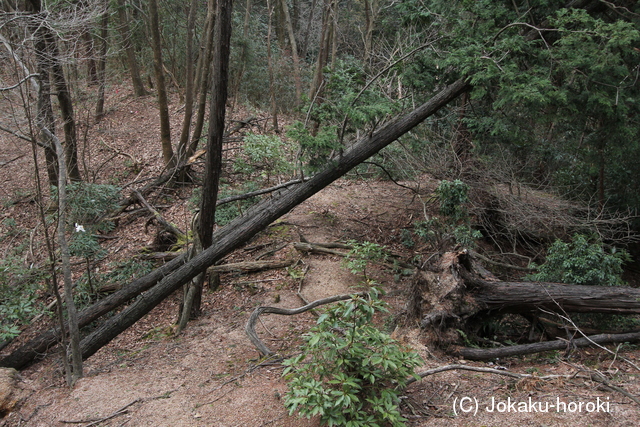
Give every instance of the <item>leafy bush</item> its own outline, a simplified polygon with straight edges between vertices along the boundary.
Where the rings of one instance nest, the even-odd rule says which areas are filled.
[[[20,334],[19,327],[26,323],[36,310],[36,303],[37,291],[47,275],[43,270],[30,266],[26,266],[17,254],[13,254],[0,261],[0,341],[8,340]]]
[[[384,246],[374,243],[366,241],[362,243],[352,241],[350,243],[353,248],[349,251],[344,259],[343,266],[349,270],[354,274],[362,273],[366,275],[366,268],[369,262],[384,261],[387,257]]]
[[[337,130],[336,126],[321,126],[314,135],[307,129],[303,123],[298,121],[287,128],[287,136],[299,144],[303,161],[307,164],[309,171],[314,172],[318,170],[325,165],[329,157],[334,150],[338,150],[341,146],[337,139]]]
[[[464,204],[468,202],[468,194],[470,187],[460,180],[449,181],[447,180],[443,180],[436,189],[435,192],[440,201],[439,211],[441,215],[447,216],[455,221],[468,218],[468,212]]]
[[[272,175],[289,174],[294,171],[292,162],[288,160],[288,156],[283,141],[276,135],[269,135],[249,134],[244,138],[243,151],[244,155],[237,159],[234,165],[234,171],[249,174],[253,173],[257,170],[261,171],[262,175],[268,178]]]
[[[575,234],[570,242],[564,242],[560,240],[556,240],[549,249],[545,263],[541,266],[533,265],[538,271],[528,278],[537,281],[546,281],[585,285],[616,286],[624,285],[621,275],[623,271],[622,267],[623,263],[630,260],[630,255],[624,250],[614,248],[608,253],[601,242],[597,241],[590,243],[586,235]]]
[[[398,407],[400,390],[405,387],[407,379],[414,375],[414,368],[421,364],[418,354],[402,346],[389,336],[376,328],[372,323],[375,312],[387,312],[385,305],[379,298],[379,290],[373,288],[368,297],[355,296],[350,300],[339,303],[320,316],[315,327],[304,338],[306,342],[302,347],[300,354],[283,362],[286,367],[283,374],[287,380],[289,389],[285,396],[285,405],[291,414],[297,411],[300,415],[308,418],[319,415],[323,423],[332,426],[371,426],[391,425],[396,427],[405,425]]]
[[[118,187],[110,185],[83,183],[85,182],[71,183],[67,187],[67,204],[69,211],[69,222],[81,224],[86,227],[89,225],[93,226],[91,231],[109,232],[113,226],[109,223],[102,220],[102,217],[109,212],[117,208],[120,195]]]

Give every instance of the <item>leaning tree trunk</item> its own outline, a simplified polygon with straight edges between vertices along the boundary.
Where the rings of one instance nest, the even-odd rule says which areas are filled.
[[[82,341],[81,346],[85,358],[90,356],[134,323],[173,292],[220,259],[243,244],[274,221],[295,207],[404,134],[435,113],[470,87],[464,80],[458,80],[437,94],[427,102],[404,116],[387,124],[372,135],[361,139],[340,157],[331,162],[327,168],[310,179],[289,190],[284,190],[282,194],[261,203],[214,234],[214,244],[192,260],[185,264],[185,256],[174,260],[144,277],[139,279],[79,314],[79,323],[81,327],[87,324],[116,307],[147,290],[136,302],[107,321]],[[55,331],[48,331],[47,337],[41,336],[34,339],[32,345],[25,345],[0,361],[0,366],[23,368],[29,364],[55,343]]]
[[[444,89],[420,107],[395,121],[390,122],[372,135],[361,139],[341,156],[330,162],[329,166],[309,180],[253,207],[243,216],[236,219],[213,235],[213,245],[163,279],[154,287],[141,296],[137,301],[118,314],[112,317],[82,341],[81,345],[84,357],[89,357],[133,324],[175,291],[229,253],[242,245],[277,219],[345,174],[350,170],[394,141],[443,107],[470,87],[465,80],[459,80]]]

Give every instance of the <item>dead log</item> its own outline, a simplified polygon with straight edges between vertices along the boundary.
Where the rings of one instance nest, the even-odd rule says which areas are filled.
[[[154,287],[145,292],[136,302],[109,319],[81,342],[83,357],[89,357],[138,320],[176,290],[225,256],[245,243],[263,229],[302,202],[347,173],[353,168],[412,129],[470,88],[468,83],[461,79],[448,86],[425,103],[407,114],[388,123],[377,131],[359,140],[338,157],[329,162],[326,168],[307,181],[285,189],[275,196],[256,205],[247,211],[244,216],[238,218],[216,232],[213,239],[214,244],[186,264],[184,255],[172,261],[162,268],[162,273],[153,272],[154,277],[159,275],[162,279],[154,286],[158,279],[152,280],[146,276],[138,280]],[[39,342],[18,350],[0,361],[0,366],[25,367],[55,342],[56,331],[50,331],[33,339]],[[106,298],[112,300],[119,299],[130,285]],[[100,311],[91,307],[85,310]],[[80,321],[83,326],[82,312]]]
[[[640,332],[632,332],[634,333],[611,334],[602,334],[569,340],[558,340],[543,342],[488,349],[474,348],[463,348],[457,351],[457,354],[468,360],[489,360],[503,357],[527,355],[546,351],[561,350],[567,350],[599,344],[634,342],[640,341]]]
[[[256,261],[252,261],[232,263],[217,265],[207,268],[208,273],[217,272],[241,272],[245,273],[262,271],[266,270],[282,268],[291,266],[296,261],[291,258],[290,259],[280,260]]]
[[[445,253],[436,265],[427,271],[420,271],[413,277],[412,294],[408,310],[409,314],[419,317],[422,328],[434,328],[442,341],[454,340],[458,337],[454,329],[466,329],[480,318],[487,315],[499,315],[509,313],[527,314],[543,310],[547,312],[570,313],[640,314],[640,289],[626,287],[590,286],[540,282],[513,282],[501,281],[486,275],[480,275],[474,261],[466,251]]]

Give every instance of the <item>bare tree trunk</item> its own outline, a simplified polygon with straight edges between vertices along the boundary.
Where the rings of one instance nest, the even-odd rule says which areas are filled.
[[[230,96],[234,99],[234,104],[237,100],[245,69],[246,63],[248,59],[248,51],[249,28],[252,5],[252,0],[246,0],[243,28],[243,42],[241,48],[241,52],[239,56],[240,62],[238,69],[232,79],[232,87]]]
[[[85,28],[81,30],[82,32],[82,39],[84,43],[85,49],[87,71],[87,75],[88,85],[93,86],[99,84],[97,67],[95,57],[95,46],[94,39],[90,33],[89,29]]]
[[[80,348],[80,337],[77,311],[73,297],[73,285],[71,273],[70,254],[65,234],[66,230],[66,207],[67,203],[66,192],[66,182],[67,178],[66,171],[64,150],[59,140],[45,128],[42,128],[44,132],[49,134],[49,137],[55,142],[58,159],[59,170],[58,187],[58,225],[57,230],[63,273],[65,303],[67,310],[68,327],[71,355],[71,382],[68,386],[72,386],[77,380],[83,376],[83,360]],[[67,349],[65,349],[65,357],[68,357]]]
[[[497,315],[509,313],[535,313],[541,309],[552,312],[623,314],[640,314],[640,290],[628,287],[592,286],[539,282],[509,282],[483,278],[475,272],[474,259],[465,251],[444,253],[436,267],[420,272],[415,276],[412,293],[415,297],[410,303],[409,312],[421,319],[421,327],[435,326],[452,329],[463,328],[479,316],[487,314]]]
[[[105,89],[106,81],[106,64],[108,48],[108,34],[109,12],[108,6],[109,2],[105,0],[105,9],[102,16],[100,38],[99,60],[97,66],[98,94],[95,111],[94,119],[97,123],[103,118],[104,114]]]
[[[131,41],[131,34],[128,15],[126,9],[125,0],[117,0],[117,8],[119,20],[120,21],[118,27],[120,29],[120,33],[127,60],[127,63],[131,77],[135,95],[138,96],[144,96],[148,95],[141,78],[140,71],[134,47]]]
[[[379,12],[379,0],[364,0],[365,16],[365,23],[364,46],[364,54],[363,59],[365,63],[369,60],[372,48],[373,32],[375,25]]]
[[[65,137],[64,149],[65,153],[68,176],[71,181],[81,181],[81,178],[78,165],[77,144],[77,135],[74,115],[73,104],[64,74],[62,64],[60,63],[59,52],[55,38],[52,32],[46,26],[47,30],[45,38],[50,47],[52,66],[52,75],[57,97],[61,112]]]
[[[43,147],[45,156],[49,185],[54,186],[58,186],[58,161],[54,144],[52,140],[44,133],[40,129],[44,127],[50,130],[51,133],[55,133],[55,128],[51,98],[51,84],[50,80],[51,60],[51,55],[48,49],[49,46],[46,39],[46,34],[44,26],[35,24],[33,29],[35,42],[35,54],[36,56],[39,84],[36,123],[38,134],[39,145]],[[41,12],[41,5],[39,1],[35,0],[29,0],[27,6],[29,11],[36,14]]]
[[[185,157],[188,158],[194,154],[200,141],[203,127],[206,109],[206,101],[209,85],[209,78],[210,66],[213,53],[213,40],[215,31],[215,8],[216,0],[209,0],[207,18],[205,25],[204,36],[202,41],[196,74],[196,84],[198,95],[198,105],[196,121],[188,150]]]
[[[325,0],[322,21],[322,29],[318,52],[313,79],[310,89],[309,98],[313,102],[320,94],[324,79],[323,68],[328,64],[330,48],[332,45],[335,0]]]
[[[186,155],[188,151],[191,124],[193,113],[194,83],[193,50],[193,46],[195,22],[197,4],[197,0],[191,0],[189,10],[187,21],[187,34],[185,58],[186,65],[185,88],[185,110],[182,129],[180,139],[178,145],[178,163],[186,161]]]
[[[280,0],[280,1],[289,38],[294,69],[294,77],[296,93],[296,98],[295,105],[298,105],[302,94],[302,86],[300,74],[300,70],[297,44],[296,41],[292,22],[286,0]]]
[[[304,35],[301,51],[301,55],[306,61],[307,51],[308,53],[309,38],[311,31],[311,27],[313,20],[315,10],[316,6],[317,0],[312,0],[311,6]]]
[[[273,60],[271,47],[272,21],[274,7],[271,3],[271,0],[267,0],[267,5],[269,17],[268,20],[267,45],[267,62],[269,82],[269,92],[271,108],[272,122],[273,130],[277,132],[278,130],[278,111],[274,80]]]
[[[171,132],[168,108],[168,101],[164,75],[160,29],[159,24],[159,16],[157,0],[149,0],[149,16],[152,39],[152,47],[154,58],[154,68],[156,80],[156,87],[158,102],[160,113],[160,127],[162,151],[165,165],[168,168],[173,168],[176,163],[171,142]]]
[[[200,215],[198,227],[199,242],[203,251],[211,246],[214,226],[219,183],[222,166],[223,137],[225,125],[226,105],[228,94],[228,83],[232,11],[232,0],[218,0],[216,26],[216,44],[213,61],[214,70],[210,108],[210,116],[204,181],[202,189],[202,197],[199,215]],[[203,277],[199,277],[191,283],[184,305],[180,325],[186,324],[186,318],[199,316],[200,311]]]

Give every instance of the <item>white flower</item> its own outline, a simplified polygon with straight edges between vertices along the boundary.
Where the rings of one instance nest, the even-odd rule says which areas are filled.
[[[80,225],[77,223],[75,223],[75,232],[86,232],[86,231],[83,226],[84,225]]]

